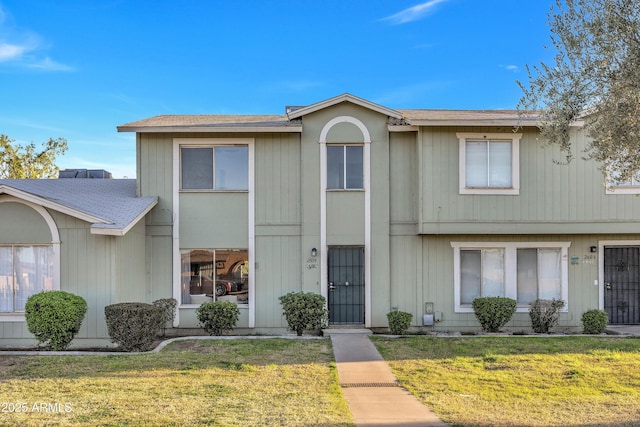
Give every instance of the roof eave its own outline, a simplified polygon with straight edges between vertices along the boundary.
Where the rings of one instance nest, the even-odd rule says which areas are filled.
[[[507,119],[447,119],[439,120],[417,119],[407,119],[407,121],[410,125],[419,126],[506,126],[523,127],[527,126],[538,127],[541,125],[540,121],[536,119],[522,119],[511,118]],[[570,127],[584,127],[584,120],[579,120],[572,123]]]
[[[112,224],[103,218],[97,217],[67,206],[27,192],[5,185],[0,185],[0,194],[6,194],[14,197],[23,200],[48,208],[87,222],[101,224]]]
[[[117,126],[117,132],[155,133],[242,133],[302,133],[302,126],[179,126],[125,126]]]
[[[143,218],[158,204],[158,198],[156,197],[153,201],[128,224],[124,227],[105,227],[100,224],[93,224],[90,229],[91,234],[98,235],[124,236]]]

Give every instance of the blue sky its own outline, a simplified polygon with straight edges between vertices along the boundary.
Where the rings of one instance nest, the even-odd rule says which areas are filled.
[[[281,0],[249,1],[187,0],[157,1],[97,0],[0,0],[0,132],[21,144],[62,137],[68,140],[69,150],[57,163],[63,168],[108,169],[115,178],[135,177],[135,135],[116,132],[117,125],[161,114],[282,114],[286,105],[307,105],[347,92],[391,108],[494,109],[515,108],[522,93],[515,80],[527,81],[525,66],[551,60],[553,53],[543,47],[550,44],[547,16],[552,0]]]

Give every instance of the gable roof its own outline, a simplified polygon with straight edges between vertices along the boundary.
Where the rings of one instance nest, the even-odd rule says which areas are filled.
[[[374,103],[347,93],[340,95],[317,103],[306,107],[298,108],[287,113],[288,118],[291,120],[301,117],[307,114],[327,108],[344,102],[348,102],[380,113],[387,116],[398,119],[402,119],[402,113]]]
[[[307,106],[288,107],[285,115],[161,115],[117,126],[118,132],[136,132],[140,133],[165,132],[286,132],[302,133],[302,116],[343,103],[351,103],[390,117],[389,131],[415,131],[421,126],[537,126],[539,117],[535,114],[522,115],[518,110],[454,110],[432,109],[391,109],[347,93]],[[575,126],[581,126],[583,122],[576,122]]]
[[[0,179],[0,195],[5,194],[13,196],[71,216],[92,223],[90,233],[120,236],[124,235],[158,203],[158,197],[136,197],[136,180],[130,179]]]

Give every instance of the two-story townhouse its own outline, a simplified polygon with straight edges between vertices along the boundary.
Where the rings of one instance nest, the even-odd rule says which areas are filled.
[[[558,298],[568,302],[560,326],[578,329],[582,312],[594,308],[606,309],[611,323],[628,324],[640,323],[639,283],[640,261],[639,187],[633,184],[607,187],[595,163],[581,160],[563,166],[558,149],[539,141],[535,118],[519,117],[516,111],[393,110],[347,94],[304,107],[288,107],[283,115],[220,115],[158,116],[118,126],[118,132],[136,132],[137,167],[136,194],[130,201],[146,200],[147,204],[134,219],[135,251],[125,241],[129,233],[107,237],[115,242],[110,257],[79,269],[70,257],[82,251],[88,258],[94,249],[75,240],[52,237],[52,244],[65,249],[51,267],[60,276],[53,288],[74,290],[91,301],[93,327],[82,330],[80,339],[107,339],[100,310],[112,302],[175,297],[179,303],[176,328],[198,328],[195,310],[204,301],[225,300],[236,302],[241,312],[238,330],[244,333],[282,333],[286,327],[278,297],[292,291],[316,292],[327,298],[331,324],[386,328],[386,313],[395,308],[413,313],[413,326],[420,327],[427,312],[432,313],[436,330],[472,330],[480,328],[470,306],[476,296],[504,295],[518,300],[518,313],[507,326],[514,330],[529,330],[528,303],[538,298]],[[50,228],[59,228],[57,217],[70,215],[56,206],[28,198],[28,189],[17,195],[13,183],[0,180],[0,201],[29,202],[18,210],[42,209],[55,219]],[[12,312],[0,310],[1,343],[29,338],[15,306]],[[0,249],[23,242],[15,227],[0,228]],[[587,143],[579,122],[572,131],[576,151]],[[89,231],[97,222],[77,215],[74,220]],[[7,209],[8,203],[0,203],[2,217],[27,215]],[[79,280],[93,280],[98,286],[77,286]]]

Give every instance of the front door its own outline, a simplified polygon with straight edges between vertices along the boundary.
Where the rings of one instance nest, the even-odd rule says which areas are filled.
[[[364,276],[364,247],[330,247],[328,254],[328,304],[330,324],[364,324],[365,289]]]
[[[640,247],[606,247],[604,255],[604,303],[610,324],[640,324]]]

